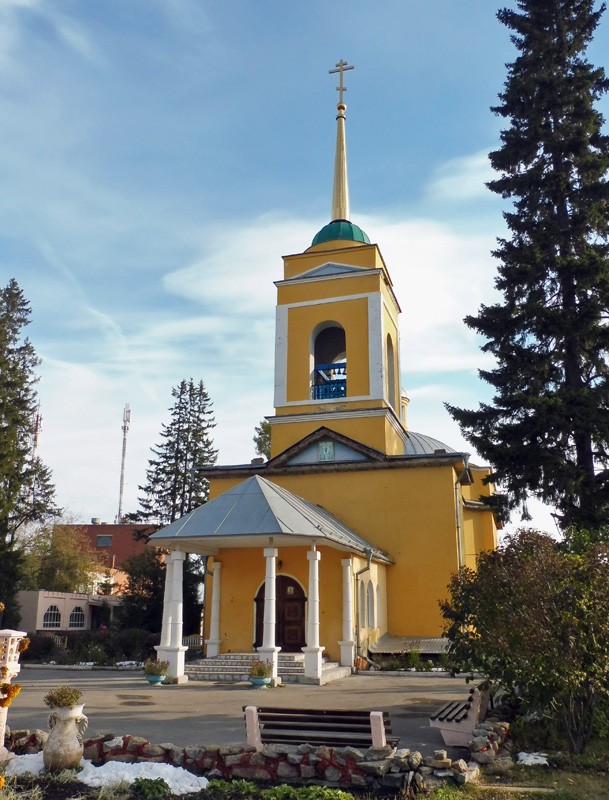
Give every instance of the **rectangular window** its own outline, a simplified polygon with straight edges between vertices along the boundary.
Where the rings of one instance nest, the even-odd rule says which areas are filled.
[[[112,535],[97,535],[96,543],[98,547],[112,547]]]

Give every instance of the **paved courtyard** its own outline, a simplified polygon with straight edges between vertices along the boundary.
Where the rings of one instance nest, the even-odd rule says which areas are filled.
[[[427,752],[444,747],[440,734],[428,724],[428,714],[448,700],[465,698],[469,689],[463,678],[451,678],[440,673],[428,675],[415,673],[354,675],[321,687],[289,684],[275,689],[254,690],[247,684],[213,684],[200,682],[154,687],[148,685],[140,672],[108,670],[89,670],[29,667],[24,665],[17,680],[24,688],[9,710],[8,723],[11,728],[47,729],[48,711],[42,698],[50,689],[67,684],[81,688],[89,723],[87,734],[137,735],[156,743],[171,742],[179,746],[244,743],[245,735],[242,706],[250,704],[322,709],[345,708],[388,711],[391,716],[394,735],[400,736],[400,746]]]

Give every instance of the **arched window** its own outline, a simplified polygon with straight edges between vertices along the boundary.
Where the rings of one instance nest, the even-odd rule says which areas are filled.
[[[81,606],[77,606],[71,611],[68,624],[70,628],[85,628],[85,615],[84,611]]]
[[[59,609],[56,605],[50,605],[47,609],[44,615],[43,620],[43,628],[59,628],[61,623],[61,615]]]
[[[320,326],[314,331],[312,345],[313,365],[313,376],[312,399],[328,399],[346,397],[347,374],[346,351],[346,337],[344,329],[336,323],[330,322]]]
[[[359,587],[359,623],[360,629],[365,628],[366,624],[366,588],[364,582],[362,581]]]
[[[384,609],[381,603],[381,589],[380,585],[377,585],[376,590],[376,608],[377,616],[376,627],[381,628],[386,624],[385,617],[386,619],[386,614],[384,613]]]
[[[390,335],[388,333],[386,343],[386,351],[387,365],[386,374],[387,380],[386,393],[388,401],[398,414],[396,385],[395,366],[395,359],[393,343]]]
[[[369,582],[367,589],[367,605],[368,627],[372,628],[376,627],[375,600],[375,595],[374,588],[372,582]]]

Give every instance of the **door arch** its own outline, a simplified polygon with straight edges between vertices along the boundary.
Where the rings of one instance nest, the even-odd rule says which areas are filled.
[[[298,652],[306,645],[305,628],[305,607],[307,599],[303,589],[299,582],[287,576],[282,575],[276,577],[276,645],[281,648],[283,652]],[[255,597],[255,637],[254,648],[260,647],[263,642],[265,584],[262,583]]]

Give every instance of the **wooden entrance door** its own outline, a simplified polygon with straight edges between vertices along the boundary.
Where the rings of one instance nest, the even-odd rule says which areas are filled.
[[[277,576],[276,581],[276,645],[282,648],[282,652],[297,652],[306,645],[305,632],[305,611],[306,597],[300,584],[292,578],[285,576]],[[253,647],[261,647],[263,639],[264,603],[265,587],[263,583],[255,597],[256,617],[256,637]]]

